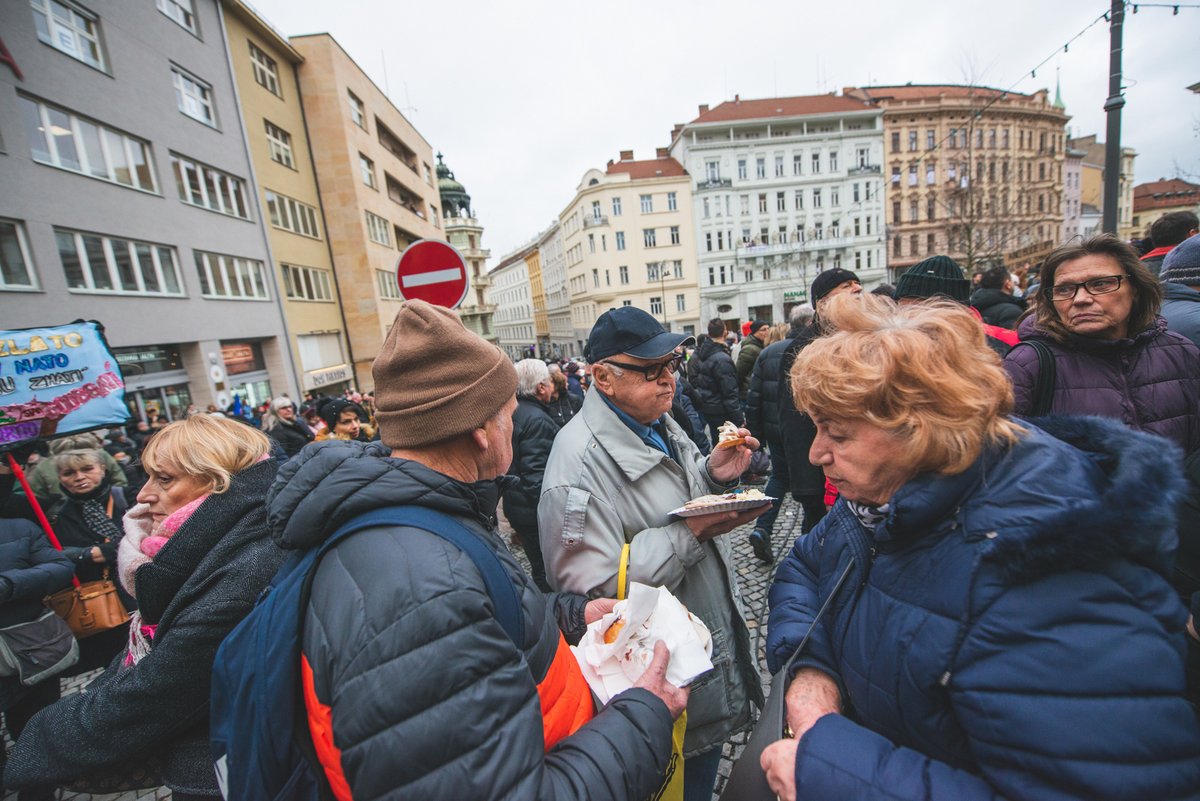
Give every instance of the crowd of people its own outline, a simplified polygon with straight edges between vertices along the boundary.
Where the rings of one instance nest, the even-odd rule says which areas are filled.
[[[1009,799],[1200,799],[1200,383],[1200,239],[1194,214],[1151,230],[1156,246],[1143,253],[1109,235],[1067,244],[1016,275],[997,265],[972,277],[946,255],[916,263],[884,291],[866,293],[853,270],[820,272],[785,324],[752,319],[734,331],[715,318],[699,338],[670,331],[637,307],[611,308],[594,322],[582,360],[510,360],[441,307],[404,302],[373,366],[373,391],[196,411],[173,423],[151,418],[127,430],[69,436],[17,454],[64,550],[49,548],[30,502],[0,466],[0,623],[36,616],[43,596],[72,582],[114,577],[131,622],[84,640],[75,672],[104,668],[84,692],[59,698],[57,677],[31,687],[0,679],[6,724],[14,740],[3,783],[29,801],[66,787],[96,793],[165,785],[181,800],[222,794],[209,747],[210,684],[218,648],[251,611],[281,565],[321,548],[299,604],[298,741],[328,797],[649,799],[670,771],[682,770],[684,801],[711,801],[724,743],[753,726],[764,697],[730,534],[744,526],[758,561],[779,564],[770,588],[765,648],[772,673],[791,661],[784,730],[759,763],[778,798]],[[635,686],[598,707],[568,646],[611,610],[629,581],[668,588],[711,632],[713,667],[683,688],[666,679],[671,655],[660,642]],[[680,517],[669,513],[693,499],[764,481],[768,500],[751,508]],[[492,579],[453,537],[467,536],[496,562],[519,625],[510,626]],[[794,543],[775,544],[776,519],[789,491],[802,521]],[[501,510],[532,568],[526,573],[499,532]],[[254,753],[228,755],[227,775],[259,769]],[[679,764],[672,764],[674,722],[687,710]],[[378,515],[400,507],[422,513],[401,523]],[[727,421],[741,444],[715,447]],[[372,523],[349,537],[337,533],[362,518]]]

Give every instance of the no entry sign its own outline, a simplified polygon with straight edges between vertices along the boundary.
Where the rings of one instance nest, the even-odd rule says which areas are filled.
[[[466,296],[469,284],[466,264],[461,255],[455,248],[442,241],[432,240],[420,240],[413,243],[401,254],[397,266],[397,279],[401,295],[408,300],[420,299],[433,304],[453,309],[458,307]]]

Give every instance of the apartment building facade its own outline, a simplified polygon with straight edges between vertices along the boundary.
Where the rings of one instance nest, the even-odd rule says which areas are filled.
[[[534,306],[529,274],[527,257],[536,251],[536,241],[524,245],[500,260],[497,266],[488,273],[489,283],[486,292],[487,303],[495,307],[493,321],[499,346],[513,361],[536,356],[537,338],[534,319]]]
[[[637,306],[661,321],[666,329],[695,335],[700,323],[690,179],[680,162],[670,156],[666,148],[658,148],[655,159],[635,160],[632,151],[621,151],[619,161],[609,161],[605,169],[589,169],[583,176],[572,199],[558,216],[563,243],[575,352],[581,354],[595,319],[606,310],[619,306]]]
[[[1035,261],[1059,243],[1063,226],[1063,169],[1067,116],[1064,109],[1051,102],[1045,88],[1029,95],[970,85],[909,85],[844,88],[845,95],[875,103],[883,109],[889,258],[893,281],[909,266],[932,255],[947,254],[959,261],[968,273],[980,271],[1018,252]]]
[[[1067,147],[1084,151],[1081,167],[1081,205],[1094,207],[1102,216],[1105,202],[1106,145],[1093,134],[1067,140]],[[1133,220],[1134,210],[1134,172],[1137,154],[1133,148],[1125,147],[1121,150],[1120,173],[1118,179],[1117,214],[1117,236],[1125,240],[1143,236],[1144,230],[1135,227]]]
[[[309,141],[296,71],[304,59],[272,26],[241,0],[223,0],[225,29],[253,166],[277,284],[282,288],[282,303],[294,365],[302,390],[333,395],[350,388],[352,373],[340,298]]]
[[[304,58],[298,73],[313,156],[352,355],[355,386],[365,391],[374,385],[370,369],[402,301],[395,270],[399,256],[410,243],[424,239],[444,239],[432,147],[329,34],[290,37],[289,43]]]
[[[251,403],[299,390],[281,308],[282,289],[273,270],[223,34],[222,11],[216,0],[114,0],[99,7],[35,0],[0,4],[0,29],[12,60],[0,68],[0,186],[0,229],[5,265],[0,284],[6,328],[52,325],[80,318],[100,320],[124,373],[131,414],[143,417],[153,411],[175,420],[191,405],[228,407],[235,395]]]
[[[538,236],[539,259],[546,302],[546,309],[549,331],[550,357],[574,357],[582,355],[575,341],[565,263],[565,256],[560,224],[556,221]]]
[[[866,286],[877,285],[886,275],[881,180],[882,134],[881,112],[869,103],[853,98],[822,95],[748,100],[736,97],[713,108],[700,105],[698,117],[672,131],[671,152],[690,173],[701,319],[722,318],[730,328],[752,319],[784,321],[792,306],[808,301],[808,286],[817,273],[835,267],[856,271]]]
[[[491,251],[482,247],[483,227],[472,209],[469,195],[463,185],[456,180],[454,174],[443,161],[442,154],[437,153],[438,192],[441,200],[442,220],[447,241],[459,251],[468,267],[468,292],[457,312],[465,327],[494,344],[498,341],[492,322],[494,307],[486,301],[486,293],[490,280],[484,267]]]
[[[1160,178],[1159,180],[1140,184],[1134,187],[1132,227],[1136,236],[1141,236],[1141,232],[1146,232],[1153,223],[1166,214],[1184,211],[1200,215],[1200,186],[1177,178],[1170,179]]]

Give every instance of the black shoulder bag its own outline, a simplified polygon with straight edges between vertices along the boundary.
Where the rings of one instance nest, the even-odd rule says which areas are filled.
[[[772,678],[769,694],[759,719],[752,732],[746,745],[732,770],[719,801],[775,801],[776,795],[770,788],[761,765],[761,756],[765,748],[785,737],[786,707],[785,698],[790,670],[794,662],[803,651],[813,632],[837,596],[855,564],[855,560],[852,556],[831,592],[816,614],[805,635],[787,662]]]

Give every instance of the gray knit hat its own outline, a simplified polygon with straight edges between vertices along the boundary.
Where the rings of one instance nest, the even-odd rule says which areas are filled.
[[[1200,286],[1200,236],[1192,236],[1172,249],[1164,258],[1160,278],[1163,283],[1170,282],[1190,286]]]
[[[943,255],[937,255],[911,266],[898,280],[895,296],[897,300],[905,297],[926,298],[937,296],[944,296],[965,305],[969,303],[971,288],[971,281],[967,280],[961,267],[952,259]]]

